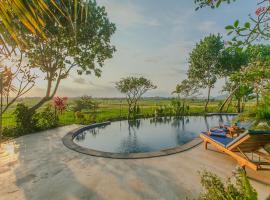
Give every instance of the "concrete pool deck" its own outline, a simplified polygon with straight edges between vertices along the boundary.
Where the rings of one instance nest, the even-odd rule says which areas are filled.
[[[4,146],[8,153],[0,153],[0,199],[7,200],[12,199],[35,199],[39,200],[48,199],[66,199],[70,200],[83,199],[99,199],[103,200],[108,199],[118,200],[157,199],[185,199],[186,197],[193,198],[197,196],[201,190],[200,178],[198,172],[205,169],[214,173],[225,179],[232,177],[232,171],[236,166],[236,162],[228,156],[218,152],[209,150],[205,151],[202,144],[182,153],[161,157],[144,159],[124,160],[95,157],[79,153],[69,149],[62,144],[62,137],[68,132],[79,127],[76,125],[71,125],[35,134],[27,135],[16,139]],[[259,199],[265,199],[270,193],[270,171],[253,172],[247,168],[247,173],[251,181],[252,185],[256,188],[259,195]]]

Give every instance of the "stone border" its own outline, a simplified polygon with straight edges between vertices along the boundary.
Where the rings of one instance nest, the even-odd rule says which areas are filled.
[[[136,159],[149,158],[165,156],[174,154],[189,150],[190,149],[197,146],[202,143],[202,140],[198,137],[197,137],[191,141],[183,145],[172,148],[166,149],[160,151],[141,153],[114,153],[99,151],[82,147],[78,145],[73,141],[75,137],[83,131],[92,128],[109,125],[112,122],[105,122],[103,123],[98,123],[87,126],[82,127],[69,132],[62,139],[63,144],[68,148],[77,152],[93,156],[100,157],[118,159]]]

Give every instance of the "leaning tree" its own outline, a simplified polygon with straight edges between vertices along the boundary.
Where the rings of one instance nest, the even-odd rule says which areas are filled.
[[[223,91],[228,92],[228,95],[220,107],[218,111],[222,112],[225,106],[230,103],[233,97],[237,93],[241,90],[242,84],[245,84],[253,88],[253,92],[255,93],[256,97],[257,105],[259,102],[259,98],[264,92],[267,85],[269,81],[269,67],[270,45],[250,45],[243,50],[242,50],[237,47],[230,47],[225,49],[222,54],[221,64],[220,67],[224,73],[224,75],[229,77],[229,80],[226,84]],[[235,78],[237,73],[238,73],[241,78]]]
[[[115,51],[115,47],[111,43],[111,37],[114,33],[116,29],[115,25],[109,21],[105,8],[97,5],[95,1],[89,0],[90,1],[78,0],[76,4],[72,4],[66,5],[64,1],[58,2],[58,5],[64,14],[60,13],[58,9],[51,5],[49,5],[52,13],[59,23],[52,23],[49,17],[45,18],[46,22],[44,30],[46,35],[46,40],[42,40],[34,34],[23,34],[24,39],[30,46],[26,51],[26,57],[28,58],[30,67],[39,69],[43,74],[47,84],[45,93],[41,100],[30,109],[32,111],[36,110],[46,102],[52,99],[56,93],[62,80],[66,79],[73,69],[80,75],[84,73],[89,74],[93,73],[97,76],[101,76],[101,69],[104,65],[105,60],[112,57],[112,56]]]
[[[237,84],[232,84],[237,87],[231,87],[232,83],[230,79],[230,76],[234,73],[239,72],[242,67],[247,65],[249,61],[247,52],[237,47],[227,47],[222,53],[219,66],[221,72],[223,77],[225,77],[225,85],[223,89],[223,91],[225,91],[229,93],[228,95],[221,105],[218,112],[222,112],[227,103],[229,106],[235,93],[239,88],[241,83]]]
[[[151,82],[151,81],[143,77],[138,77],[140,78],[134,77],[126,77],[128,78],[123,78],[118,82],[116,82],[116,88],[122,93],[126,95],[126,99],[128,104],[128,117],[129,119],[132,113],[135,114],[134,112],[137,106],[138,101],[141,99],[142,95],[144,95],[147,91],[158,88]]]
[[[211,34],[199,42],[190,54],[189,62],[188,77],[193,83],[195,85],[200,88],[207,88],[208,90],[207,94],[207,98],[205,106],[205,110],[207,113],[208,105],[210,100],[211,90],[216,82],[218,77],[221,76],[222,73],[219,67],[222,51],[224,48],[224,43],[220,35],[213,35]]]

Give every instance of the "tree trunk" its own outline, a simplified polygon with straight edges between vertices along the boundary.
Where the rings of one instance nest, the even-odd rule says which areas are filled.
[[[241,98],[238,98],[237,101],[237,109],[238,113],[241,113]]]
[[[46,94],[39,102],[29,109],[29,111],[33,112],[39,108],[45,103],[48,101],[50,101],[55,95],[59,86],[60,82],[62,79],[59,74],[57,81],[54,87],[53,93],[52,91],[51,93],[52,87],[52,85],[53,79],[49,79],[48,82]],[[62,71],[58,72],[61,73],[61,72]]]
[[[185,112],[185,99],[183,99],[183,111],[182,115],[183,115],[187,114]]]
[[[131,105],[132,104],[128,103],[128,119],[130,119],[131,109]]]
[[[228,105],[227,106],[226,111],[227,113],[230,107],[232,102],[232,98],[230,98],[229,101]]]
[[[258,107],[259,103],[259,93],[256,93],[256,104]]]
[[[43,97],[39,102],[29,109],[30,112],[34,112],[35,111],[39,108],[46,102],[52,99],[54,97],[52,96],[50,97]]]
[[[236,91],[239,87],[239,86],[235,88],[229,95],[225,100],[219,109],[219,112],[222,112],[224,107],[226,104],[231,98]]]
[[[208,93],[207,100],[205,106],[205,112],[209,111],[208,110],[208,106],[210,99],[211,87],[208,88]]]

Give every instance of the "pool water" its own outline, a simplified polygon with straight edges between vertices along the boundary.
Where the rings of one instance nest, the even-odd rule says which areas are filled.
[[[140,119],[133,121],[122,121],[112,122],[111,124],[86,130],[79,134],[74,139],[74,141],[77,145],[94,150],[113,153],[131,153],[152,152],[180,146],[190,141],[199,135],[201,131],[205,131],[212,127],[217,126],[221,123],[230,122],[234,116],[225,115],[225,116],[219,115],[213,116],[189,116],[177,118],[175,117],[151,118],[147,119]]]

